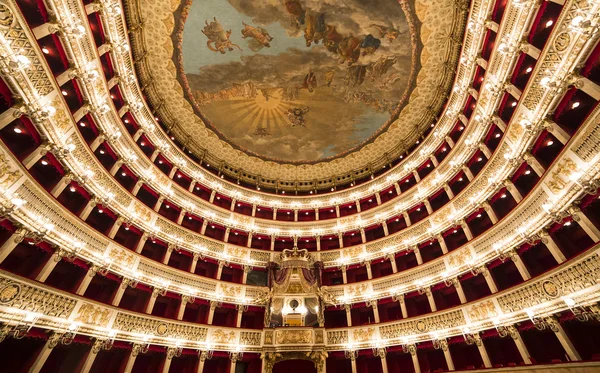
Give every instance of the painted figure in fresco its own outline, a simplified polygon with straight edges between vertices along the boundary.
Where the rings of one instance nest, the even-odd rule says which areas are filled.
[[[339,44],[344,38],[344,36],[338,33],[335,26],[327,25],[324,38],[324,44],[327,49],[331,52],[337,54]]]
[[[301,89],[306,89],[310,92],[312,93],[317,86],[317,79],[315,73],[311,70],[310,69],[308,73],[305,77],[303,81],[303,85],[302,85]]]
[[[310,47],[312,43],[318,44],[322,40],[325,35],[326,29],[325,18],[325,14],[321,13],[315,13],[308,10],[305,15],[305,31],[304,35],[306,42],[306,46]]]
[[[308,113],[309,109],[308,107],[304,107],[300,108],[292,108],[286,111],[286,114],[288,118],[288,123],[290,127],[295,127],[300,126],[305,127],[306,123],[304,117],[305,114]]]
[[[274,39],[269,34],[267,30],[261,27],[254,27],[249,25],[242,21],[244,27],[241,31],[243,39],[250,38],[252,39],[248,41],[249,46],[252,51],[256,52],[264,47],[270,47],[270,42]]]
[[[370,76],[371,80],[374,81],[378,78],[384,76],[389,70],[397,62],[397,58],[387,57],[380,57],[377,61],[373,63],[369,66],[367,71]]]
[[[225,31],[222,25],[217,21],[215,16],[214,20],[209,25],[208,21],[205,21],[205,26],[201,33],[206,35],[208,39],[207,43],[207,47],[211,50],[215,52],[220,52],[221,54],[225,54],[226,50],[233,51],[233,47],[237,47],[241,51],[243,50],[237,45],[231,42],[230,37],[232,32],[231,30]]]
[[[367,70],[367,66],[361,65],[355,65],[348,68],[347,73],[346,82],[348,85],[355,86],[361,85],[365,79]]]
[[[370,26],[378,30],[379,36],[379,37],[383,38],[384,37],[388,39],[390,43],[397,39],[400,35],[400,31],[392,27],[385,26],[373,24]]]
[[[380,46],[381,45],[381,41],[373,36],[374,35],[368,34],[362,42],[360,46],[361,51],[361,55],[364,56],[369,54],[373,54]]]
[[[330,87],[332,83],[336,72],[334,71],[336,70],[332,70],[325,73],[325,80],[327,87]]]
[[[255,133],[254,131],[253,135],[263,138],[272,136],[272,135],[267,128],[260,126],[262,127],[257,127]]]
[[[360,56],[360,48],[362,41],[358,38],[350,34],[341,41],[338,46],[338,53],[341,58],[340,63],[342,64],[347,62],[349,66],[357,62]]]
[[[287,12],[290,14],[292,26],[293,25],[299,28],[305,23],[305,15],[306,13],[301,4],[299,0],[286,0],[285,5]]]

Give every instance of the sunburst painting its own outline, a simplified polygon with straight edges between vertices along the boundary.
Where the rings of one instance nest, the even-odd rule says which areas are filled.
[[[207,125],[233,146],[261,157],[283,162],[312,162],[344,155],[373,139],[397,117],[409,95],[417,68],[418,30],[410,4],[391,0],[377,0],[377,7],[367,0],[188,0],[181,18],[183,36],[179,47],[181,76],[189,98],[197,112]]]

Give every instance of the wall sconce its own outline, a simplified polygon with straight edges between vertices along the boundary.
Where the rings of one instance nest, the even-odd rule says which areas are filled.
[[[80,324],[78,323],[71,323],[62,333],[62,335],[60,339],[60,342],[64,345],[70,345],[73,341],[75,337],[80,326]]]
[[[229,356],[232,362],[234,363],[243,358],[243,351],[241,347],[241,346],[238,345],[234,351],[230,351],[229,354]]]
[[[207,343],[206,342],[204,350],[200,349],[198,351],[198,356],[201,362],[212,359],[214,350],[211,344]]]
[[[175,357],[180,357],[182,353],[183,348],[181,346],[181,342],[179,341],[178,340],[175,344],[175,346],[169,347],[168,346],[167,353],[167,359],[171,359]]]
[[[410,353],[411,355],[415,355],[417,350],[415,344],[411,344],[408,339],[407,340],[406,338],[402,340],[402,351],[405,353]]]
[[[499,319],[498,318],[494,318],[493,320],[494,326],[500,337],[503,338],[509,335],[514,339],[518,339],[518,330],[512,325],[502,325]]]
[[[345,358],[348,359],[354,360],[357,358],[358,352],[359,351],[355,350],[353,344],[348,344],[346,349],[344,352]]]
[[[386,347],[384,346],[382,346],[382,342],[379,340],[372,346],[372,350],[373,356],[377,356],[381,358],[385,358],[387,353]]]
[[[23,339],[35,324],[39,317],[39,314],[31,312],[27,312],[27,313],[23,315],[23,319],[18,321],[12,325],[12,320],[9,320],[0,330],[0,342],[4,341],[7,337],[11,337],[17,339]],[[16,313],[15,316],[19,316]]]
[[[92,351],[97,354],[101,350],[109,350],[113,347],[115,339],[117,332],[111,329],[107,331],[107,337],[105,338],[97,338],[92,347]]]
[[[563,297],[563,300],[578,321],[584,322],[588,321],[592,318],[594,318],[598,321],[600,321],[600,313],[597,307],[595,308],[589,307],[589,309],[579,304],[574,299],[567,297]]]
[[[558,330],[552,318],[551,317],[547,317],[543,319],[535,315],[535,314],[532,309],[527,309],[526,312],[529,318],[532,323],[536,328],[537,329],[541,331],[549,328],[553,331],[557,332]]]
[[[463,337],[465,341],[468,345],[472,345],[474,344],[479,345],[481,344],[481,340],[479,337],[478,333],[472,333],[468,327],[466,327],[461,330]]]

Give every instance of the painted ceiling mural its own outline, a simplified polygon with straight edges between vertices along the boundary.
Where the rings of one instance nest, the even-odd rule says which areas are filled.
[[[417,54],[415,18],[407,5],[394,0],[190,0],[182,12],[183,32],[178,58],[182,82],[195,109],[204,121],[232,145],[264,158],[293,163],[312,162],[344,155],[371,140],[395,120],[410,94],[417,71]]]

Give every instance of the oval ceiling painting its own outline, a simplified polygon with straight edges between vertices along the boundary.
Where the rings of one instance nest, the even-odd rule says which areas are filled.
[[[183,35],[180,39],[179,52],[180,73],[189,98],[198,113],[208,126],[235,147],[264,158],[291,163],[314,162],[347,154],[371,140],[396,119],[410,92],[416,72],[417,51],[415,18],[408,3],[400,3],[396,0],[189,0],[182,12]]]

